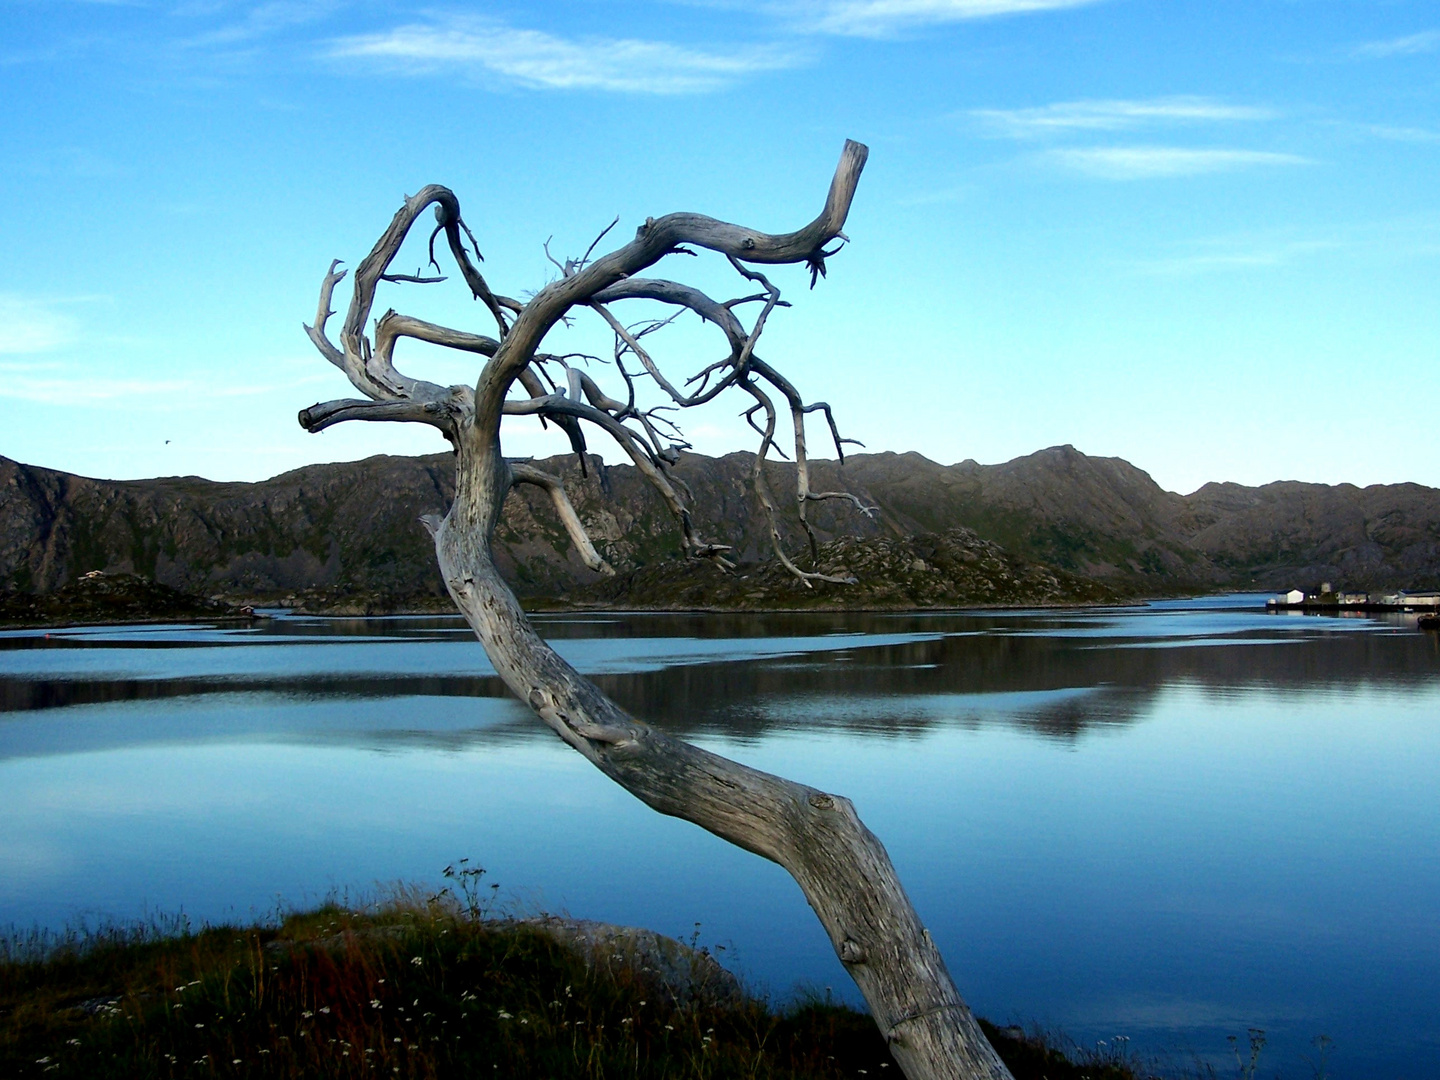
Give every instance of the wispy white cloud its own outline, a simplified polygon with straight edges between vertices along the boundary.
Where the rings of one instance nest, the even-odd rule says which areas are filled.
[[[1394,56],[1411,55],[1434,52],[1440,49],[1440,30],[1431,30],[1393,39],[1368,42],[1356,47],[1354,51],[1357,56],[1371,58],[1382,58]]]
[[[279,379],[272,379],[264,383],[251,383],[207,385],[204,393],[223,398],[238,397],[272,397],[281,392],[322,384],[334,385],[333,373],[328,370],[301,376],[290,376]],[[302,361],[292,361],[292,366],[297,363],[310,363],[309,357],[305,357]]]
[[[1377,124],[1367,124],[1365,125],[1351,125],[1352,128],[1372,137],[1395,142],[1422,143],[1431,143],[1440,142],[1440,131],[1415,127]]]
[[[194,397],[225,398],[272,397],[330,380],[325,373],[252,383],[229,384],[185,378],[117,378],[74,363],[0,361],[0,398],[43,404],[89,405],[122,399],[145,399],[151,404],[166,408],[182,406]]]
[[[770,5],[770,7],[789,16],[798,26],[812,32],[865,37],[884,37],[927,26],[971,20],[1086,6],[1103,0],[790,0]]]
[[[168,396],[194,388],[190,383],[174,380],[92,378],[58,374],[42,375],[20,372],[7,374],[5,379],[0,381],[0,398],[52,405],[85,405],[125,398]]]
[[[1126,146],[1122,147],[1071,148],[1048,151],[1042,158],[1066,169],[1100,179],[1125,180],[1169,178],[1231,171],[1258,166],[1302,165],[1313,164],[1311,159],[1292,154],[1225,148],[1188,148],[1164,146]]]
[[[1347,269],[1352,272],[1363,266],[1390,266],[1417,261],[1431,262],[1440,256],[1440,214],[1419,214],[1387,219],[1353,221],[1333,226],[1320,235],[1279,228],[1194,239],[1170,254],[1137,262],[1134,267],[1143,274],[1162,276],[1282,268],[1342,253]]]
[[[236,18],[222,26],[188,39],[185,44],[192,46],[233,46],[248,42],[294,27],[312,23],[328,15],[336,9],[338,0],[267,0],[263,3],[247,5]],[[203,5],[189,10],[195,15],[211,15],[215,10],[212,5]]]
[[[71,316],[59,311],[49,302],[15,294],[0,294],[0,355],[21,355],[41,353],[60,348],[72,343],[78,337],[78,325]]]
[[[747,75],[796,66],[805,59],[801,51],[775,46],[756,46],[710,50],[666,42],[629,38],[592,37],[567,39],[541,31],[515,28],[490,19],[459,17],[429,23],[404,25],[386,32],[342,38],[331,43],[327,54],[336,60],[376,62],[401,73],[415,75],[457,72],[537,89],[594,90],[660,94],[694,93],[719,89]]]
[[[1283,267],[1321,253],[1337,250],[1346,245],[1334,240],[1298,240],[1275,243],[1228,243],[1207,245],[1208,249],[1190,254],[1150,261],[1140,266],[1142,272],[1158,276],[1181,276],[1226,271]]]
[[[0,375],[11,376],[17,374],[27,375],[34,372],[57,370],[63,366],[58,362],[54,361],[14,360],[0,360]]]
[[[1146,126],[1182,123],[1214,123],[1271,120],[1278,114],[1266,108],[1228,104],[1212,98],[1193,96],[1174,96],[1139,100],[1081,100],[1020,109],[974,109],[968,114],[998,133],[1018,139],[1075,132],[1128,130]]]

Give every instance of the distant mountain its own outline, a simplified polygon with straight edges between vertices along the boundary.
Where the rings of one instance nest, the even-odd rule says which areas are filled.
[[[1164,582],[1163,589],[1185,584],[1210,585],[1220,576],[1205,554],[1194,549],[1176,523],[1184,508],[1184,499],[1159,487],[1148,474],[1119,458],[1092,458],[1064,445],[991,467],[969,460],[946,468],[915,454],[879,454],[856,459],[846,470],[874,493],[896,528],[933,531],[959,523],[1019,554],[1074,572],[1098,578]]]
[[[1440,491],[1417,484],[1377,485],[1366,487],[1279,482],[1256,488],[1211,482],[1184,500],[1186,512],[1178,522],[1194,548],[1205,552],[1221,572],[1236,581],[1252,578],[1271,588],[1290,582],[1309,589],[1323,581],[1358,589],[1402,588],[1432,590],[1440,587]]]
[[[998,465],[940,465],[917,454],[875,454],[813,464],[816,488],[847,488],[879,509],[873,521],[838,500],[815,505],[811,516],[822,544],[851,536],[871,543],[866,557],[881,568],[894,552],[879,541],[944,536],[959,528],[1002,548],[1012,570],[1023,577],[1031,563],[1060,573],[1054,580],[1091,579],[1123,594],[1165,594],[1195,589],[1309,587],[1326,580],[1353,588],[1434,588],[1440,585],[1440,491],[1416,485],[1357,487],[1280,483],[1258,488],[1213,483],[1186,497],[1165,491],[1145,472],[1118,458],[1092,458],[1064,445]],[[105,482],[0,459],[0,581],[10,589],[48,593],[92,569],[136,572],[185,591],[241,599],[273,599],[301,591],[443,598],[432,547],[417,518],[445,510],[454,488],[449,454],[310,466],[258,483],[217,483],[194,477]],[[637,470],[589,459],[584,477],[574,455],[539,463],[562,475],[598,546],[626,580],[670,579],[657,568],[678,553],[678,530]],[[602,584],[576,557],[542,493],[522,487],[509,499],[497,538],[497,558],[521,592],[539,596]],[[748,484],[754,456],[738,452],[718,459],[686,454],[676,471],[693,492],[698,527],[707,538],[732,545],[741,562],[758,564],[769,557],[768,533]],[[793,506],[794,472],[784,462],[766,466],[779,503]],[[791,552],[805,549],[793,514],[783,529]]]
[[[319,584],[345,583],[398,592],[440,591],[432,547],[416,519],[443,506],[454,487],[448,456],[416,459],[379,457],[356,463],[307,467],[258,483],[218,483],[191,476],[135,481],[95,480],[0,459],[0,581],[22,591],[49,592],[92,569],[136,572],[190,593],[266,596]]]

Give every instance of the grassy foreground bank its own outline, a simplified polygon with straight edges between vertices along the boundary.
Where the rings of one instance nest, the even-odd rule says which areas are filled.
[[[704,951],[679,950],[664,957],[609,942],[598,952],[564,940],[537,923],[488,920],[472,905],[416,894],[358,912],[334,904],[290,915],[275,925],[114,929],[45,942],[12,938],[0,948],[0,1076],[113,1078],[252,1077],[820,1078],[900,1076],[868,1015],[813,999],[780,1009],[742,993]],[[986,1027],[1017,1078],[1128,1080],[1135,1075],[1122,1061],[1071,1060],[1033,1036]]]

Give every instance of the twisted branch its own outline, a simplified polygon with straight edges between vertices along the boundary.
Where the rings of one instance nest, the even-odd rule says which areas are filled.
[[[740,385],[754,397],[766,416],[766,424],[763,430],[761,446],[755,457],[752,470],[754,488],[766,514],[774,551],[782,564],[808,588],[813,588],[811,581],[823,581],[836,584],[855,584],[857,580],[852,576],[843,577],[804,571],[797,567],[785,552],[774,502],[765,473],[764,465],[776,429],[776,411],[769,397],[747,378]],[[814,552],[814,536],[807,522],[805,526],[811,537],[813,558],[819,558]]]
[[[573,506],[560,479],[525,462],[511,461],[510,465],[512,476],[512,484],[529,484],[541,487],[548,493],[560,519],[585,564],[591,569],[611,577],[616,572],[596,551],[584,526]]]

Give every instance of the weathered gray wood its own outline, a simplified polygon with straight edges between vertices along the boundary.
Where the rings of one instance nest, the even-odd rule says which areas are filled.
[[[451,595],[476,632],[501,678],[556,734],[614,780],[656,810],[694,822],[721,837],[784,866],[796,880],[829,935],[836,952],[864,996],[899,1065],[910,1079],[1008,1077],[956,990],[940,954],[911,905],[880,841],[864,826],[847,799],[755,770],[668,736],[629,716],[574,670],[537,635],[495,567],[486,541],[501,504],[481,478],[504,475],[482,447],[461,451],[461,470],[471,480],[436,530],[437,556]]]
[[[512,484],[524,483],[539,486],[549,494],[556,512],[582,559],[590,569],[613,576],[614,570],[595,549],[582,522],[569,499],[562,482],[559,478],[545,472],[526,462],[511,462]]]
[[[636,407],[634,381],[621,362],[633,355],[679,407],[697,406],[732,385],[747,391],[766,415],[754,484],[770,513],[777,552],[802,580],[823,577],[800,568],[784,554],[763,467],[776,431],[777,410],[756,379],[778,390],[790,405],[801,486],[800,509],[817,498],[855,498],[843,492],[809,492],[803,417],[824,411],[839,450],[843,444],[827,405],[806,403],[788,381],[754,352],[766,319],[781,303],[778,290],[749,264],[804,262],[820,275],[844,224],[867,152],[859,143],[847,142],[822,213],[802,230],[774,236],[690,213],[646,220],[631,243],[599,258],[555,262],[563,275],[524,304],[493,294],[476,271],[459,236],[469,236],[453,193],[434,184],[407,201],[355,274],[354,293],[338,348],[325,335],[333,289],[342,276],[333,263],[322,284],[316,325],[306,329],[318,348],[367,398],[315,405],[301,413],[301,423],[313,432],[346,419],[420,420],[440,427],[457,451],[456,496],[445,518],[427,518],[446,585],[504,682],[566,743],[654,810],[688,820],[786,868],[799,883],[909,1080],[1004,1080],[1009,1076],[962,1000],[879,840],[865,828],[847,799],[752,769],[666,735],[631,717],[555,653],[536,633],[494,564],[491,544],[505,498],[515,483],[538,484],[550,494],[558,515],[588,566],[609,571],[556,477],[502,456],[500,431],[506,416],[535,416],[562,424],[578,444],[581,421],[612,435],[661,494],[680,522],[688,554],[722,562],[725,549],[696,535],[684,485],[668,471],[677,454],[659,435],[664,419]],[[472,292],[495,315],[499,338],[468,334],[389,312],[377,322],[375,347],[363,333],[378,285],[420,211],[433,203],[442,230]],[[693,310],[722,331],[731,352],[690,380],[700,388],[688,395],[667,379],[640,340],[648,330],[624,325],[607,305],[639,297]],[[547,331],[577,308],[598,312],[616,334],[616,367],[628,385],[627,401],[612,397],[566,359],[538,352]],[[720,252],[764,292],[720,304],[687,285],[635,276],[664,257],[690,247]],[[475,387],[442,387],[400,374],[392,360],[398,338],[410,337],[488,357]],[[748,332],[735,314],[736,306],[764,302]],[[527,397],[509,396],[517,384]]]

